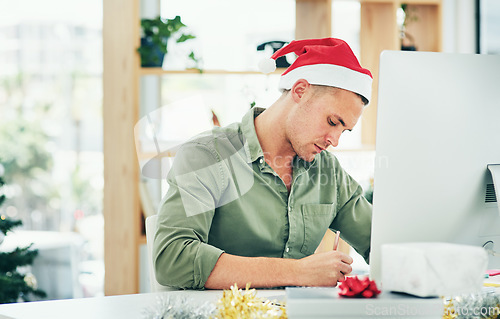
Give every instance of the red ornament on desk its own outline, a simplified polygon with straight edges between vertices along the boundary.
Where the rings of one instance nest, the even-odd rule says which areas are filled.
[[[355,277],[346,277],[345,281],[341,282],[339,286],[340,292],[339,290],[339,295],[344,297],[361,298],[372,298],[377,296],[381,291],[377,287],[375,281],[371,280],[367,277],[363,279],[359,279],[356,275]]]

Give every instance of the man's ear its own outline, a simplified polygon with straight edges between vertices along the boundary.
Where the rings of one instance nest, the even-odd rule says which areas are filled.
[[[305,94],[310,87],[311,86],[306,79],[298,79],[294,84],[291,89],[292,96],[295,102],[298,103],[305,95]]]

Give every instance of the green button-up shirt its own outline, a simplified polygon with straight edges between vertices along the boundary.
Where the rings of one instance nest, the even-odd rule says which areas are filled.
[[[293,180],[290,193],[281,179],[266,162],[255,131],[254,120],[265,109],[253,108],[244,117],[241,123],[236,123],[223,128],[215,128],[192,139],[181,146],[167,177],[169,188],[161,204],[153,249],[154,263],[158,282],[164,285],[182,288],[202,289],[220,255],[224,252],[235,255],[292,258],[298,259],[313,254],[328,228],[341,231],[341,236],[367,260],[370,248],[371,220],[371,206],[363,196],[362,188],[341,167],[332,153],[323,150],[311,163],[296,157],[293,162]]]

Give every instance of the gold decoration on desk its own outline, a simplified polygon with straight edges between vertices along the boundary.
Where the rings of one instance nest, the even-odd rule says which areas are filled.
[[[251,284],[247,283],[245,290],[239,289],[236,283],[228,290],[224,290],[222,298],[218,300],[216,314],[214,318],[219,319],[225,318],[226,319],[247,318],[251,319],[264,318],[287,319],[285,306],[276,302],[264,299],[256,296],[257,293],[255,289],[250,289]]]
[[[457,318],[457,314],[454,307],[452,300],[447,301],[449,302],[445,302],[444,308],[444,312],[443,319],[453,319]]]

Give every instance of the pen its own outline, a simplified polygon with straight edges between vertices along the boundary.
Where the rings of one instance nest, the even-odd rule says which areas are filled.
[[[340,231],[337,231],[336,234],[334,243],[333,250],[337,250],[338,248],[340,236]]]

